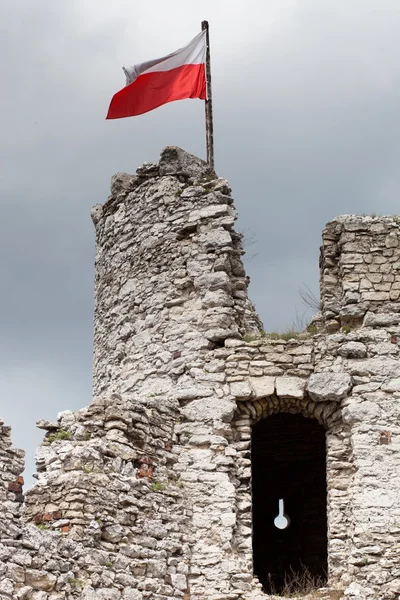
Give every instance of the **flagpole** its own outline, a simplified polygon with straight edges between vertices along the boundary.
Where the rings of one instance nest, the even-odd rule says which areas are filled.
[[[211,78],[210,44],[209,33],[209,25],[208,21],[204,21],[201,23],[202,31],[206,31],[206,61],[205,65],[206,83],[206,93],[207,97],[205,101],[205,110],[206,132],[207,162],[213,170],[214,168],[214,146],[213,123],[212,97]]]

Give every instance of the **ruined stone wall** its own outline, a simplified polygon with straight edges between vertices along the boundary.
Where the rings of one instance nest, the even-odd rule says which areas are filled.
[[[161,600],[261,600],[266,597],[252,571],[251,431],[254,424],[276,412],[298,413],[317,420],[326,428],[327,459],[329,587],[338,590],[336,597],[376,600],[395,600],[400,592],[399,541],[400,328],[393,294],[399,281],[395,265],[399,234],[394,218],[342,217],[328,224],[324,233],[321,266],[322,313],[312,329],[288,341],[266,334],[246,295],[248,282],[241,260],[240,236],[233,229],[235,213],[228,183],[212,174],[206,164],[176,148],[165,149],[158,164],[143,165],[135,176],[119,174],[113,178],[111,195],[106,203],[93,209],[97,243],[95,297],[94,398],[88,408],[60,414],[57,421],[38,423],[47,433],[37,455],[37,483],[28,493],[19,516],[21,455],[10,448],[7,430],[1,437],[3,485],[0,571],[7,574],[7,585],[0,589],[5,599],[54,600],[62,599]],[[366,287],[391,284],[388,290]],[[2,523],[10,523],[8,539]],[[368,294],[386,294],[381,300]]]
[[[10,436],[11,430],[0,419],[0,457],[1,471],[0,504],[1,508],[0,513],[0,595],[13,590],[14,581],[23,581],[23,568],[16,564],[12,564],[10,560],[19,544],[18,540],[20,536],[20,509],[23,498],[22,493],[23,478],[21,474],[24,468],[24,452],[12,447]]]
[[[400,308],[400,256],[399,233],[400,219],[396,217],[364,217],[345,215],[335,219],[327,225],[323,233],[320,263],[321,269],[321,299],[325,324],[328,331],[335,331],[344,325],[354,326],[363,324],[384,326],[400,322],[399,312]]]

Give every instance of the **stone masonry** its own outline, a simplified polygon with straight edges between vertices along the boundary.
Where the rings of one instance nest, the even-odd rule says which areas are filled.
[[[253,573],[251,470],[251,430],[255,423],[277,413],[298,413],[317,420],[326,430],[328,545],[328,587],[312,598],[374,600],[394,600],[400,597],[400,225],[395,217],[340,216],[325,227],[321,252],[321,309],[306,332],[287,340],[266,333],[247,295],[248,280],[242,262],[241,236],[234,231],[235,211],[228,182],[214,174],[204,162],[172,146],[163,151],[159,164],[143,164],[134,176],[120,173],[112,178],[110,198],[92,211],[97,243],[95,283],[94,396],[88,408],[60,413],[55,422],[37,422],[47,432],[36,456],[37,483],[22,497],[23,452],[11,447],[9,429],[0,423],[0,454],[2,474],[0,524],[0,597],[4,600],[98,600],[262,600],[268,597]]]

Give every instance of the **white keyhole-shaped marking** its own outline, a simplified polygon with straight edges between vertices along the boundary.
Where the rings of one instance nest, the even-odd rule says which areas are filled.
[[[286,529],[290,524],[290,517],[284,513],[284,501],[283,499],[279,499],[279,512],[277,516],[275,517],[274,521],[274,525],[279,529]]]

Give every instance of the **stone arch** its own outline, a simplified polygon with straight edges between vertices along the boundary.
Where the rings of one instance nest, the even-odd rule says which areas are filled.
[[[298,400],[290,398],[284,398],[274,395],[267,398],[262,398],[254,401],[242,402],[238,402],[236,416],[236,420],[244,419],[248,418],[253,426],[258,421],[267,417],[273,414],[282,413],[301,414],[305,417],[310,418],[314,418],[323,426],[328,430],[330,430],[341,424],[341,410],[340,405],[336,402],[322,402],[314,401],[306,395],[302,400]]]
[[[253,542],[252,465],[251,444],[253,427],[262,420],[274,415],[285,414],[301,415],[308,419],[313,419],[325,429],[326,443],[327,539],[328,580],[330,585],[342,583],[348,573],[348,551],[351,534],[349,530],[351,522],[351,500],[350,493],[353,465],[349,430],[343,422],[340,402],[315,401],[306,394],[302,399],[285,398],[274,395],[269,397],[237,402],[237,409],[234,416],[233,427],[235,441],[234,446],[237,453],[237,471],[236,475],[237,493],[237,523],[235,539],[235,549],[247,563],[253,563]],[[259,585],[256,576],[253,583]]]

